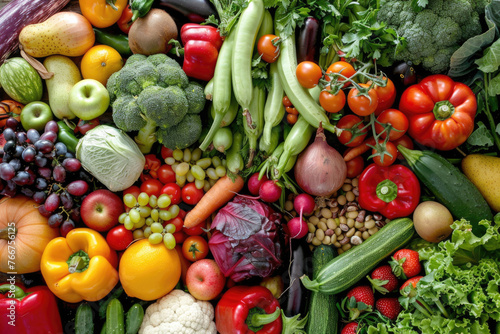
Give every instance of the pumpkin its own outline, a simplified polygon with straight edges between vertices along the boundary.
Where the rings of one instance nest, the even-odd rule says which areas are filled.
[[[24,106],[24,105],[16,101],[12,100],[2,100],[4,101],[0,101],[0,128],[6,127],[5,126],[7,118],[12,117],[13,117],[18,121],[20,121],[20,116],[19,116]]]
[[[20,274],[35,272],[40,270],[40,262],[43,251],[50,240],[59,236],[59,230],[49,226],[46,217],[42,216],[37,209],[38,204],[26,196],[18,195],[12,198],[6,197],[0,198],[0,272],[8,273],[9,272]]]

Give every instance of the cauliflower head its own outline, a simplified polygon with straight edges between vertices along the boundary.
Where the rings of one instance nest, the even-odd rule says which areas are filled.
[[[178,289],[174,289],[168,294],[149,306],[146,310],[142,324],[138,334],[216,334],[217,332],[214,320],[214,308],[208,301],[200,301],[196,299],[188,293]]]

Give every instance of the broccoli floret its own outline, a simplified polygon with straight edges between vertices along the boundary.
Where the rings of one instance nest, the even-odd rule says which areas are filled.
[[[123,95],[138,95],[142,91],[142,87],[136,80],[136,69],[132,66],[126,66],[121,69],[118,73],[116,79],[117,85],[116,93],[116,97]]]
[[[156,54],[148,56],[147,59],[151,63],[156,66],[163,64],[168,64],[172,66],[180,68],[181,67],[179,63],[165,54],[159,53],[160,54]]]
[[[159,75],[158,81],[158,85],[162,87],[177,86],[181,88],[185,88],[188,84],[189,80],[187,76],[180,66],[173,66],[168,63],[164,63],[157,66],[156,69]]]
[[[154,65],[148,62],[144,61],[140,63],[136,63],[134,66],[136,78],[135,79],[138,84],[144,89],[149,86],[156,85],[159,79],[159,75]]]
[[[184,149],[192,145],[197,141],[201,134],[202,128],[202,124],[200,116],[196,114],[187,114],[184,118],[180,123],[173,127],[167,129],[161,128],[157,130],[156,134],[159,142],[168,148],[173,149]]]
[[[106,85],[110,98],[111,105],[115,100],[118,92],[119,87],[117,78],[118,79],[120,71],[117,71],[112,74],[108,79]]]
[[[113,112],[112,115],[113,120],[117,127],[127,132],[132,131],[138,131],[146,125],[146,121],[142,114],[140,109],[136,102],[136,98],[126,95],[117,98],[115,102],[112,105]]]
[[[194,113],[198,114],[205,108],[206,98],[204,93],[204,89],[199,83],[195,82],[190,82],[184,90],[186,97],[188,101],[189,109],[189,113]]]
[[[159,127],[168,128],[178,124],[185,116],[188,112],[188,102],[184,92],[182,89],[176,86],[171,86],[166,88],[158,86],[150,86],[143,90],[139,95],[137,99],[137,103],[145,116],[149,119],[156,123]]]
[[[128,66],[138,62],[142,62],[147,58],[145,55],[139,54],[134,54],[127,58],[127,60],[124,66]]]

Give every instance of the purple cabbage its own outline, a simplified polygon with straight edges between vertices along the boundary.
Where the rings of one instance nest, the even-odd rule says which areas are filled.
[[[282,253],[281,238],[280,214],[275,212],[267,205],[257,200],[241,196],[237,196],[219,211],[212,222],[211,227],[214,231],[209,241],[209,248],[223,274],[236,282],[255,277],[269,277],[282,263],[281,257]]]

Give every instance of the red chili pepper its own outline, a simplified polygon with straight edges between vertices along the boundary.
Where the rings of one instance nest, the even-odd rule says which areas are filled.
[[[35,330],[40,333],[57,334],[63,333],[61,320],[55,296],[52,293],[46,286],[38,286],[30,288],[26,290],[21,286],[8,284],[2,284],[0,288],[0,333],[29,333]]]
[[[130,5],[128,5],[123,11],[121,17],[118,19],[117,24],[119,28],[123,33],[128,34],[130,30],[131,26],[133,22],[132,19],[133,13]]]
[[[375,164],[371,164],[364,170],[359,179],[359,197],[358,202],[361,207],[366,210],[378,212],[387,218],[391,219],[408,216],[414,211],[419,202],[420,194],[420,185],[418,180],[414,173],[408,168],[402,165],[380,166]]]
[[[144,170],[140,178],[142,182],[152,178],[157,179],[158,177],[157,171],[163,163],[157,158],[155,154],[148,154],[146,155],[145,156],[145,161]]]
[[[183,69],[189,77],[198,79],[208,81],[213,77],[219,50],[222,44],[222,39],[218,31],[215,27],[191,23],[183,25],[180,33],[182,42],[184,46],[184,58]]]
[[[280,314],[279,302],[272,294],[269,289],[261,286],[234,286],[228,290],[221,298],[216,307],[215,314],[216,325],[217,329],[220,334],[250,334],[254,333],[261,334],[280,334],[282,330],[282,320]]]

